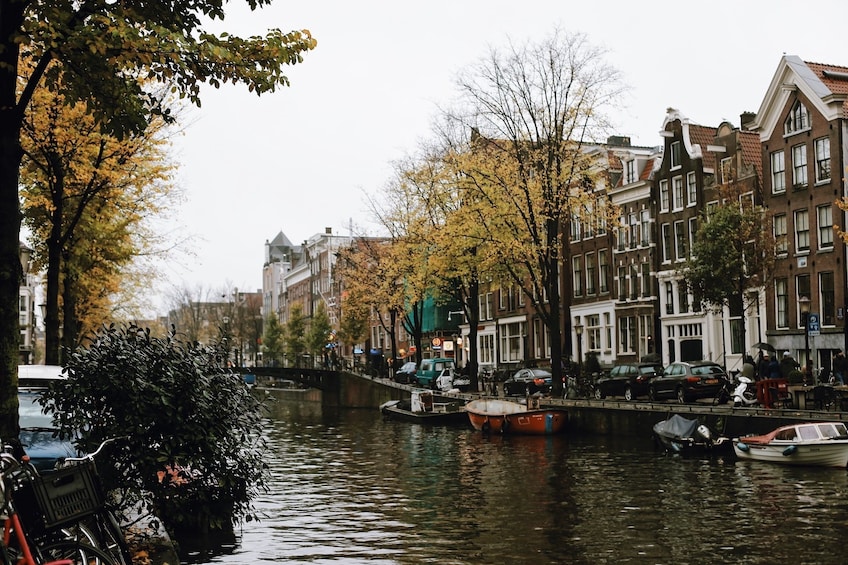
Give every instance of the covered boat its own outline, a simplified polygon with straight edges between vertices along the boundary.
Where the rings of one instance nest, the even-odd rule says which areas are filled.
[[[516,434],[546,435],[559,433],[565,430],[567,422],[567,411],[563,409],[549,408],[539,408],[538,400],[531,397],[528,401],[530,405],[506,400],[494,399],[480,399],[471,401],[464,407],[471,423],[474,428],[484,432]]]
[[[380,409],[384,418],[422,423],[439,424],[461,424],[467,421],[463,400],[453,397],[438,395],[428,390],[413,390],[409,400],[394,400],[381,404]]]
[[[739,458],[773,462],[788,465],[802,465],[846,468],[848,464],[848,430],[844,422],[811,422],[783,426],[765,435],[747,436],[733,439],[734,451]]]
[[[729,447],[730,443],[729,438],[716,436],[707,426],[696,419],[688,419],[676,413],[669,418],[661,421],[653,426],[653,434],[658,443],[670,452],[679,453],[707,452]]]

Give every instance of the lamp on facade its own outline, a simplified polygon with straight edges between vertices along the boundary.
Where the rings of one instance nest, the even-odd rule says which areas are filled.
[[[578,368],[578,374],[582,376],[582,337],[584,328],[582,324],[577,323],[574,326],[575,333],[577,338],[577,346]]]
[[[805,378],[809,378],[809,375],[811,366],[809,342],[809,323],[810,305],[811,301],[809,297],[805,296],[801,296],[798,300],[799,308],[804,328],[805,358],[805,365],[807,369],[805,376]]]

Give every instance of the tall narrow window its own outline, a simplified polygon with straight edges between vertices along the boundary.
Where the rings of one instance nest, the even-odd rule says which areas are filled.
[[[684,207],[684,190],[683,181],[682,177],[677,176],[672,179],[673,185],[674,209],[679,210]]]
[[[598,212],[596,215],[596,224],[597,232],[600,236],[606,234],[607,226],[606,216],[606,212],[607,208],[606,203],[602,196],[597,198],[596,203],[596,208],[595,208]]]
[[[796,188],[807,186],[808,182],[807,171],[807,148],[805,144],[792,146],[793,185]]]
[[[599,250],[598,253],[599,275],[599,288],[601,293],[605,293],[609,292],[609,267],[607,257],[607,250]]]
[[[670,165],[672,169],[677,168],[681,166],[681,144],[678,140],[671,143],[670,150]]]
[[[809,251],[810,246],[809,241],[809,214],[807,210],[799,210],[794,213],[795,235],[796,252]]]
[[[819,249],[832,249],[834,244],[833,237],[832,205],[828,204],[829,205],[817,206],[817,223],[819,243]]]
[[[629,240],[630,244],[629,246],[631,249],[636,247],[639,243],[641,239],[640,228],[640,223],[638,217],[636,213],[630,213],[629,216],[629,225],[630,229]]]
[[[798,310],[797,312],[798,328],[802,327],[800,312],[800,304],[799,299],[802,297],[806,297],[812,299],[811,289],[810,285],[811,283],[809,274],[804,274],[796,276],[796,293],[795,297]]]
[[[771,171],[772,191],[774,193],[781,193],[786,191],[786,177],[784,152],[781,150],[770,154]]]
[[[636,264],[631,264],[629,270],[629,296],[630,300],[636,300],[638,297],[638,290],[640,282],[639,278]]]
[[[829,138],[826,137],[815,140],[815,156],[816,178],[816,182],[823,182],[831,180],[830,148]]]
[[[819,274],[819,282],[821,313],[821,321],[822,325],[829,326],[835,325],[836,316],[834,274],[833,272],[823,272]]]
[[[666,314],[674,314],[674,297],[673,286],[671,282],[666,282],[665,285],[665,307]]]
[[[679,313],[685,313],[689,312],[689,304],[687,287],[683,280],[679,281],[677,286],[678,290],[678,295]]]
[[[651,242],[650,231],[650,212],[647,208],[640,211],[641,235],[641,240],[640,245],[644,246],[648,246]]]
[[[626,174],[625,183],[627,184],[635,182],[637,180],[636,175],[636,160],[632,159],[626,162]]]
[[[650,263],[645,259],[641,264],[641,294],[643,298],[648,298],[652,295],[651,274]]]
[[[671,254],[672,250],[671,245],[671,229],[670,224],[667,223],[662,225],[661,229],[662,233],[662,243],[663,247],[662,251],[663,257],[663,261],[667,262],[671,261]]]
[[[579,297],[583,295],[583,285],[582,262],[580,256],[576,256],[572,258],[573,274],[573,297]]]
[[[779,328],[788,328],[788,295],[787,280],[784,278],[779,278],[775,280],[775,298],[776,326]]]
[[[686,259],[686,232],[683,220],[674,222],[675,239],[676,260],[681,261]]]
[[[773,232],[775,240],[775,250],[776,254],[781,255],[788,253],[787,226],[786,214],[776,214],[773,218]]]
[[[688,204],[689,206],[693,206],[697,204],[697,183],[696,176],[694,172],[688,172],[687,175],[687,182]]]
[[[624,266],[618,266],[618,282],[617,286],[618,292],[618,300],[624,301],[627,300],[626,283],[626,270]]]
[[[732,158],[728,157],[722,159],[720,163],[721,183],[726,184],[732,182]]]
[[[694,248],[695,238],[697,233],[698,219],[696,216],[689,218],[689,231],[688,235],[689,243],[689,247],[690,251]]]
[[[668,180],[661,180],[659,184],[660,198],[660,207],[661,211],[668,211],[670,206],[670,198]]]
[[[587,294],[592,295],[596,294],[596,280],[595,257],[594,253],[587,253],[585,257],[586,277],[586,288]]]

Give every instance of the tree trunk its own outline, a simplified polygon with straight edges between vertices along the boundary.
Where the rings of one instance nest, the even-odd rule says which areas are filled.
[[[4,2],[0,19],[0,111],[0,438],[18,437],[17,367],[19,358],[20,330],[19,323],[19,296],[22,273],[20,262],[20,239],[21,215],[18,190],[19,172],[22,155],[20,144],[20,135],[22,112],[17,103],[17,78],[19,43],[13,38],[22,26],[24,11],[28,7],[28,2]]]

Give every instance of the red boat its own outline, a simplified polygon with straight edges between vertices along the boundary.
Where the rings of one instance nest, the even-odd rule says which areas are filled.
[[[484,432],[508,434],[518,434],[547,435],[559,433],[565,429],[567,422],[567,411],[563,409],[545,408],[538,408],[537,400],[527,399],[532,404],[530,409],[527,405],[506,400],[492,399],[477,399],[466,404],[465,409],[474,428]]]

